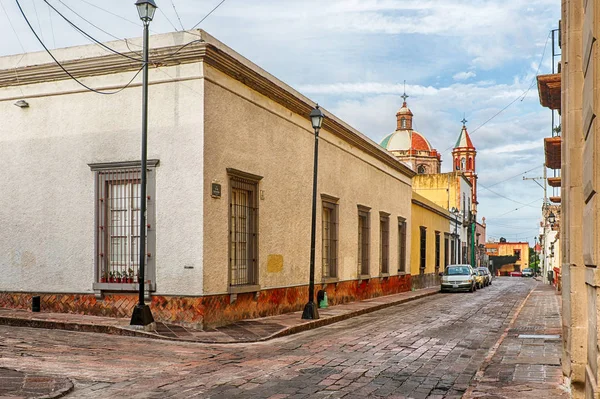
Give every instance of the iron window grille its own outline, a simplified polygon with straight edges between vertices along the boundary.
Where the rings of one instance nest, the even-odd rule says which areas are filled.
[[[323,278],[337,278],[338,253],[338,204],[328,201],[323,201],[322,216],[322,274]]]
[[[435,235],[435,269],[436,275],[439,271],[440,267],[440,260],[441,256],[440,252],[441,248],[440,247],[441,244],[440,239],[441,241],[440,232],[436,230]]]
[[[229,231],[229,268],[230,286],[257,285],[258,236],[258,215],[257,182],[240,176],[230,176]]]
[[[399,254],[398,271],[400,273],[406,273],[406,222],[403,218],[399,218],[398,225],[398,256]]]
[[[139,265],[140,214],[141,194],[141,173],[140,162],[119,162],[117,163],[95,164],[89,165],[95,173],[95,217],[95,269],[96,283],[112,283],[131,284],[138,283]],[[145,262],[146,268],[146,283],[154,286],[155,272],[154,254],[155,246],[155,230],[154,226],[155,214],[154,194],[155,190],[155,168],[158,160],[148,160],[147,179],[147,203],[146,246],[147,250]],[[128,288],[125,286],[118,286],[121,291]],[[130,286],[130,290],[135,290],[135,286]]]
[[[449,263],[449,245],[450,241],[449,238],[449,234],[445,233],[444,236],[444,266],[446,267]]]
[[[369,275],[369,261],[370,239],[370,212],[365,209],[359,209],[358,214],[358,268],[359,274],[364,276]]]
[[[389,274],[389,216],[383,213],[380,217],[380,267],[381,273],[385,274]]]
[[[426,242],[427,244],[426,235],[426,227],[422,226],[420,226],[420,274],[424,274],[425,273],[426,263]]]

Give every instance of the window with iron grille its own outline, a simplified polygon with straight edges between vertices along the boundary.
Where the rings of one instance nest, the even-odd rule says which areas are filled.
[[[258,236],[258,212],[257,189],[257,181],[236,175],[230,175],[229,232],[229,268],[230,286],[257,285]]]
[[[322,219],[322,276],[325,278],[333,278],[337,277],[337,266],[338,260],[337,256],[338,252],[338,204],[334,202],[323,200]]]
[[[389,215],[381,213],[380,218],[380,267],[381,273],[389,274]]]
[[[406,223],[405,219],[399,217],[398,224],[398,254],[399,258],[398,265],[398,273],[406,273]]]
[[[369,275],[369,260],[370,238],[370,212],[365,208],[360,207],[358,213],[358,270],[360,275]]]
[[[422,226],[420,226],[420,274],[424,274],[426,266],[426,227]]]
[[[435,235],[435,271],[436,275],[439,271],[440,267],[440,260],[441,256],[440,252],[441,248],[440,247],[441,243],[440,239],[440,232],[436,230]]]
[[[451,245],[451,261],[453,264],[457,264],[456,249],[456,238],[453,238]]]
[[[449,264],[449,244],[450,242],[448,233],[445,233],[444,236],[444,267],[448,266]]]
[[[89,165],[96,175],[96,211],[95,260],[96,268],[96,283],[121,283],[118,287],[113,286],[109,289],[136,290],[134,286],[126,285],[138,283],[139,263],[140,258],[139,249],[140,234],[141,174],[140,162],[121,162],[117,163],[97,164]],[[154,194],[155,190],[155,168],[159,161],[154,160],[147,160],[147,183],[146,238],[145,278],[146,282],[152,288],[154,284],[155,268],[154,258],[155,242],[155,230],[154,226],[155,214]]]

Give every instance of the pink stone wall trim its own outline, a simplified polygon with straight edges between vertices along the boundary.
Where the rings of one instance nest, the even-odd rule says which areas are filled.
[[[308,286],[301,286],[262,290],[258,293],[238,294],[236,300],[230,304],[230,295],[219,295],[200,297],[152,296],[150,305],[155,319],[161,322],[172,323],[199,328],[206,328],[224,325],[238,320],[262,317],[302,310],[308,298]],[[0,292],[0,308],[31,309],[31,297],[35,295],[41,296],[41,312],[69,313],[128,318],[137,301],[137,294],[106,293],[102,299],[98,299],[92,294],[44,294],[5,292]],[[355,280],[327,284],[325,288],[328,298],[329,305],[333,305],[409,291],[411,287],[411,276],[407,274],[359,281]],[[315,284],[315,290],[323,289],[324,284]]]

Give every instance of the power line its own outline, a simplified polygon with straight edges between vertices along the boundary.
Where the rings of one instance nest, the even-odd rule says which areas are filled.
[[[537,70],[530,85],[526,90],[507,105],[491,117],[470,132],[471,136],[478,130],[499,115],[503,112],[513,104],[519,100],[523,101],[525,97],[528,93],[530,89],[534,86],[537,76],[543,61],[547,46],[551,33],[549,33],[547,37]],[[447,151],[453,148],[452,146],[444,150]]]
[[[32,0],[33,5],[36,16],[37,21],[39,30],[40,30],[40,35],[42,36],[42,40],[44,40],[43,32],[40,21],[39,16],[37,11],[36,2],[35,0]]]
[[[23,51],[23,53],[26,53],[26,51],[13,24],[5,7],[2,0],[0,0],[0,5],[2,8],[11,27],[20,46]]]
[[[522,206],[509,211],[501,215],[494,217],[486,218],[486,221],[491,220],[499,219],[508,214],[521,209],[525,207],[525,206],[529,206],[535,202],[542,200],[542,198],[540,198]]]
[[[132,57],[126,54],[121,53],[107,46],[96,39],[80,28],[72,22],[59,11],[51,4],[50,4],[48,0],[43,0],[48,6],[52,8],[55,12],[75,29],[94,42],[100,46],[113,53],[138,62],[142,62],[142,59]]]
[[[165,18],[173,28],[176,31],[178,31],[177,27],[173,24],[166,14],[162,11],[162,8],[158,8],[159,11]]]
[[[494,191],[480,184],[479,187],[481,187],[496,195],[513,202],[524,206],[529,206],[534,207],[532,206],[512,199]]]
[[[182,30],[186,30],[185,29],[182,22],[178,12],[177,11],[173,0],[171,0],[171,3],[178,20],[181,26]]]
[[[535,167],[526,171],[525,171],[513,176],[501,181],[488,186],[487,185],[488,190],[489,188],[507,181],[520,176],[524,174],[528,173],[539,168],[543,167],[543,165],[541,165],[536,167]]]
[[[222,0],[218,5],[213,8],[210,12],[197,23],[190,29],[192,30],[194,29],[201,23],[225,2],[225,0]]]
[[[93,3],[86,0],[79,0],[100,10],[112,15],[123,20],[132,24],[138,27],[142,26],[138,23],[123,17],[123,16],[117,14],[100,7]]]
[[[78,17],[84,21],[98,30],[111,37],[117,40],[124,40],[127,44],[127,40],[116,36],[105,30],[96,25],[87,19],[70,7],[65,3],[61,0],[58,0],[62,5]]]
[[[75,81],[80,85],[85,88],[96,93],[100,94],[109,95],[118,93],[128,87],[142,70],[143,66],[139,69],[130,81],[123,87],[115,91],[109,92],[105,92],[94,89],[86,85],[82,82],[76,78],[57,60],[44,43],[40,38],[28,19],[21,6],[19,0],[15,0],[16,3],[22,15],[30,29],[35,36],[38,41],[42,46],[45,50],[55,62],[69,77]]]
[[[54,48],[56,48],[56,44],[54,31],[53,26],[52,13],[50,8],[48,8],[49,19],[51,28],[53,43]]]

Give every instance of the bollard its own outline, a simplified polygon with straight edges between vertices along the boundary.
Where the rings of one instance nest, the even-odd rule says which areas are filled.
[[[32,299],[32,312],[40,312],[40,305],[41,301],[40,300],[40,296],[33,296]]]

